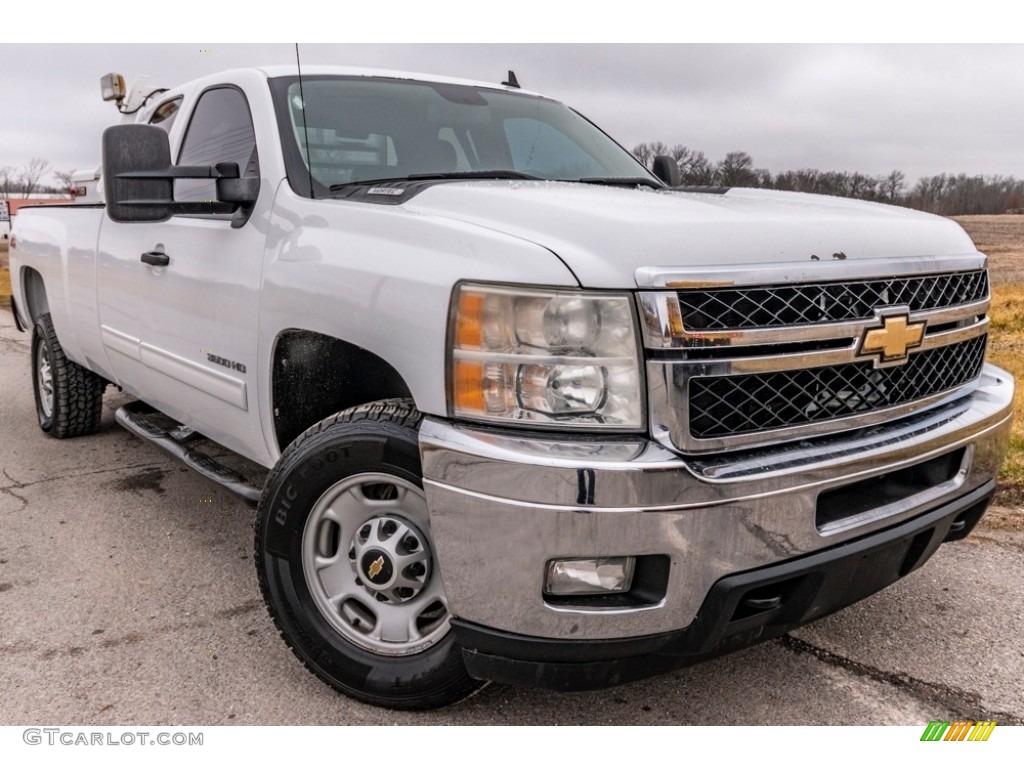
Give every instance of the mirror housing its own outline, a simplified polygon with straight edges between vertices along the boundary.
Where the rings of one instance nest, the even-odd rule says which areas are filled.
[[[250,177],[236,178],[226,177],[217,179],[216,183],[217,197],[220,202],[229,203],[236,203],[242,205],[255,203],[258,195],[259,181],[258,177]],[[223,165],[235,165],[235,173],[237,177],[237,164],[218,164],[218,169]]]
[[[169,141],[166,132],[153,126],[125,125],[107,128],[102,135],[102,169],[107,213],[113,221],[123,223],[154,222],[164,221],[172,217],[171,204],[173,200],[173,180],[160,178],[126,178],[122,175],[133,172],[151,172],[165,169],[171,166]]]
[[[681,178],[678,166],[674,159],[666,155],[659,155],[654,158],[653,165],[653,171],[654,175],[670,187],[680,186]]]
[[[243,225],[251,213],[259,192],[259,177],[240,178],[238,165],[234,163],[221,163],[215,166],[174,166],[171,162],[168,134],[156,126],[128,124],[110,127],[104,131],[102,141],[103,175],[107,212],[113,221],[121,223],[161,222],[180,214],[237,214],[231,225],[236,228]],[[217,201],[197,202],[179,202],[174,199],[174,179],[215,179]]]

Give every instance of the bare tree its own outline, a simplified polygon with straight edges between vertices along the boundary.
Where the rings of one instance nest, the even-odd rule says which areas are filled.
[[[901,195],[905,186],[905,175],[897,169],[884,178],[882,185],[883,193],[889,202],[896,202]]]
[[[664,142],[660,141],[650,143],[649,147],[653,157],[661,155],[669,155],[669,148]]]
[[[57,179],[59,183],[59,189],[63,192],[70,192],[74,185],[73,182],[73,171],[58,171],[54,170],[53,174]]]
[[[679,168],[681,186],[744,186],[848,197],[903,205],[943,215],[995,214],[1020,210],[1024,199],[1024,180],[1001,176],[977,176],[941,174],[920,179],[912,188],[908,187],[905,174],[897,169],[886,175],[873,176],[854,171],[822,171],[812,168],[788,170],[773,174],[767,169],[754,167],[752,157],[744,151],[729,152],[719,164],[710,163],[703,152],[678,144],[670,146],[660,141],[639,143],[632,151],[639,161],[650,168],[656,155],[668,155]],[[8,191],[20,191],[21,187],[16,184]],[[3,177],[0,171],[0,190],[3,190]]]
[[[640,163],[646,167],[650,168],[653,160],[653,153],[649,144],[644,141],[633,148],[632,153]]]
[[[669,150],[668,155],[675,161],[681,172],[686,165],[692,154],[690,149],[685,146],[680,144],[676,144]]]
[[[849,193],[849,178],[848,174],[838,171],[824,171],[819,174],[816,181],[817,188],[814,191],[820,194],[839,196],[847,196]]]
[[[21,186],[21,190],[23,198],[28,198],[38,188],[40,180],[49,168],[49,163],[41,158],[36,157],[31,159],[22,171],[19,178],[19,182]]]
[[[876,181],[874,178],[858,172],[850,173],[847,195],[859,199],[871,199],[874,195],[874,190]]]
[[[727,153],[726,157],[718,164],[716,171],[716,181],[723,186],[754,186],[758,182],[753,167],[753,161],[750,155],[744,152],[735,151]]]
[[[681,169],[681,184],[688,186],[707,186],[714,183],[715,169],[702,151],[693,151]]]
[[[795,182],[794,191],[807,192],[819,192],[821,187],[819,180],[822,174],[816,169],[806,168],[795,171]]]
[[[0,167],[0,199],[8,199],[17,186],[17,174],[15,169],[10,166]]]
[[[670,155],[670,151],[667,145],[663,142],[659,141],[653,142],[644,142],[637,145],[633,148],[632,153],[637,159],[642,164],[649,169],[653,166],[654,158],[660,155]]]

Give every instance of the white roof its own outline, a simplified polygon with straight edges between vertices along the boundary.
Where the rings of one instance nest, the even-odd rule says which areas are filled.
[[[482,87],[541,96],[534,92],[501,85],[499,80],[492,82],[479,81],[429,74],[395,70],[334,66],[327,65],[303,64],[301,68],[303,76],[310,75],[330,75],[403,79],[436,83]],[[297,67],[289,65],[276,65],[272,66],[254,68],[269,78],[298,74]],[[508,74],[498,73],[503,79]]]

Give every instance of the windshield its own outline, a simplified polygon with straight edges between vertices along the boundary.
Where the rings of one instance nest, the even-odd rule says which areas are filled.
[[[292,187],[308,195],[310,174],[317,196],[339,185],[426,176],[514,177],[572,181],[621,179],[661,186],[630,154],[584,118],[558,102],[539,97],[480,87],[390,79],[330,76],[303,77],[301,88],[296,77],[278,78],[271,81]]]

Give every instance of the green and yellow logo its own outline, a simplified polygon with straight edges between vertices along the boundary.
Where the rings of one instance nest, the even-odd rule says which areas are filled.
[[[977,722],[969,721],[931,721],[926,728],[920,740],[925,741],[987,741],[997,723],[993,721],[981,721]]]

